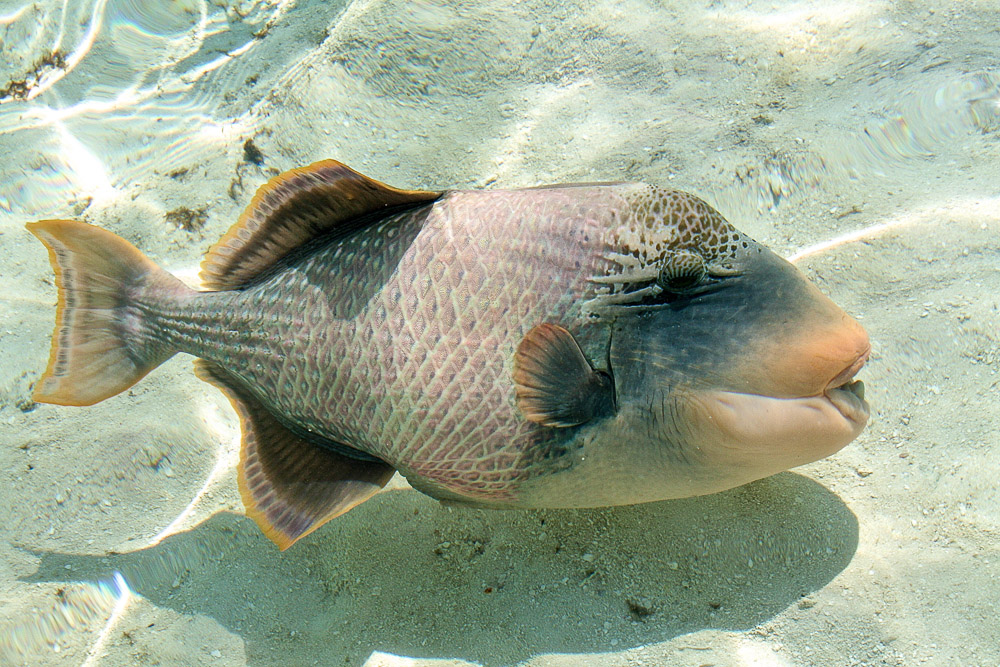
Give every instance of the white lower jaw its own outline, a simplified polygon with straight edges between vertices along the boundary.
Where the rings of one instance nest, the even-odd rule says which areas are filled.
[[[832,389],[818,396],[786,399],[724,391],[712,391],[701,394],[697,402],[702,410],[705,443],[722,461],[726,459],[752,467],[768,468],[768,474],[823,458],[839,450],[859,435],[868,419],[868,406],[860,397],[846,389]]]

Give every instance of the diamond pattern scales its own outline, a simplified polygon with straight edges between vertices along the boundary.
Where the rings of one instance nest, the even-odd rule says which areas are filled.
[[[528,422],[516,411],[511,373],[512,354],[528,330],[543,322],[558,323],[585,341],[606,341],[606,323],[587,315],[582,305],[602,288],[587,279],[619,270],[618,258],[651,234],[664,234],[662,243],[704,241],[703,229],[676,219],[697,213],[688,201],[640,184],[449,193],[432,205],[392,215],[379,223],[306,253],[245,290],[200,294],[193,302],[160,308],[161,327],[169,342],[179,349],[216,362],[234,373],[268,410],[299,427],[380,457],[414,480],[424,480],[455,495],[500,504],[515,502],[518,483],[538,471],[534,464],[549,460],[570,438],[566,429],[548,429]],[[674,211],[672,241],[661,228]]]

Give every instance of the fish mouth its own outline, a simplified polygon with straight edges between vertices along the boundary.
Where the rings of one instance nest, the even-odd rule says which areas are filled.
[[[870,413],[869,404],[864,400],[865,386],[863,382],[859,380],[840,385],[842,386],[827,389],[824,396],[844,417],[853,422],[863,424],[868,420]]]
[[[865,386],[862,381],[853,379],[869,358],[870,352],[870,346],[853,362],[831,380],[824,392],[824,397],[847,419],[858,424],[866,423],[870,414],[869,404],[864,400],[865,394]]]

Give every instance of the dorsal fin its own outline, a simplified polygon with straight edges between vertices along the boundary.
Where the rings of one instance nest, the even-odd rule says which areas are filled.
[[[296,248],[313,239],[337,230],[351,231],[353,222],[384,209],[432,201],[440,196],[441,192],[401,190],[367,177],[334,160],[326,160],[280,174],[258,189],[250,204],[231,228],[209,251],[202,263],[200,276],[205,287],[212,290],[239,289]]]

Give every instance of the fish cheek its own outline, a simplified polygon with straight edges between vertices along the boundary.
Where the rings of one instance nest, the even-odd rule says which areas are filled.
[[[651,465],[675,468],[700,463],[698,428],[703,420],[698,401],[694,399],[695,393],[679,387],[660,386],[652,389],[643,397],[633,399],[622,408],[620,420],[633,445],[645,452],[640,456]]]
[[[632,402],[638,405],[654,402],[653,395],[680,387],[713,386],[727,366],[727,358],[736,353],[731,342],[732,335],[727,325],[714,326],[712,320],[720,308],[716,306],[691,306],[681,311],[671,312],[663,311],[647,317],[623,318],[616,323],[609,352],[610,365],[614,377],[616,394],[621,402]]]

